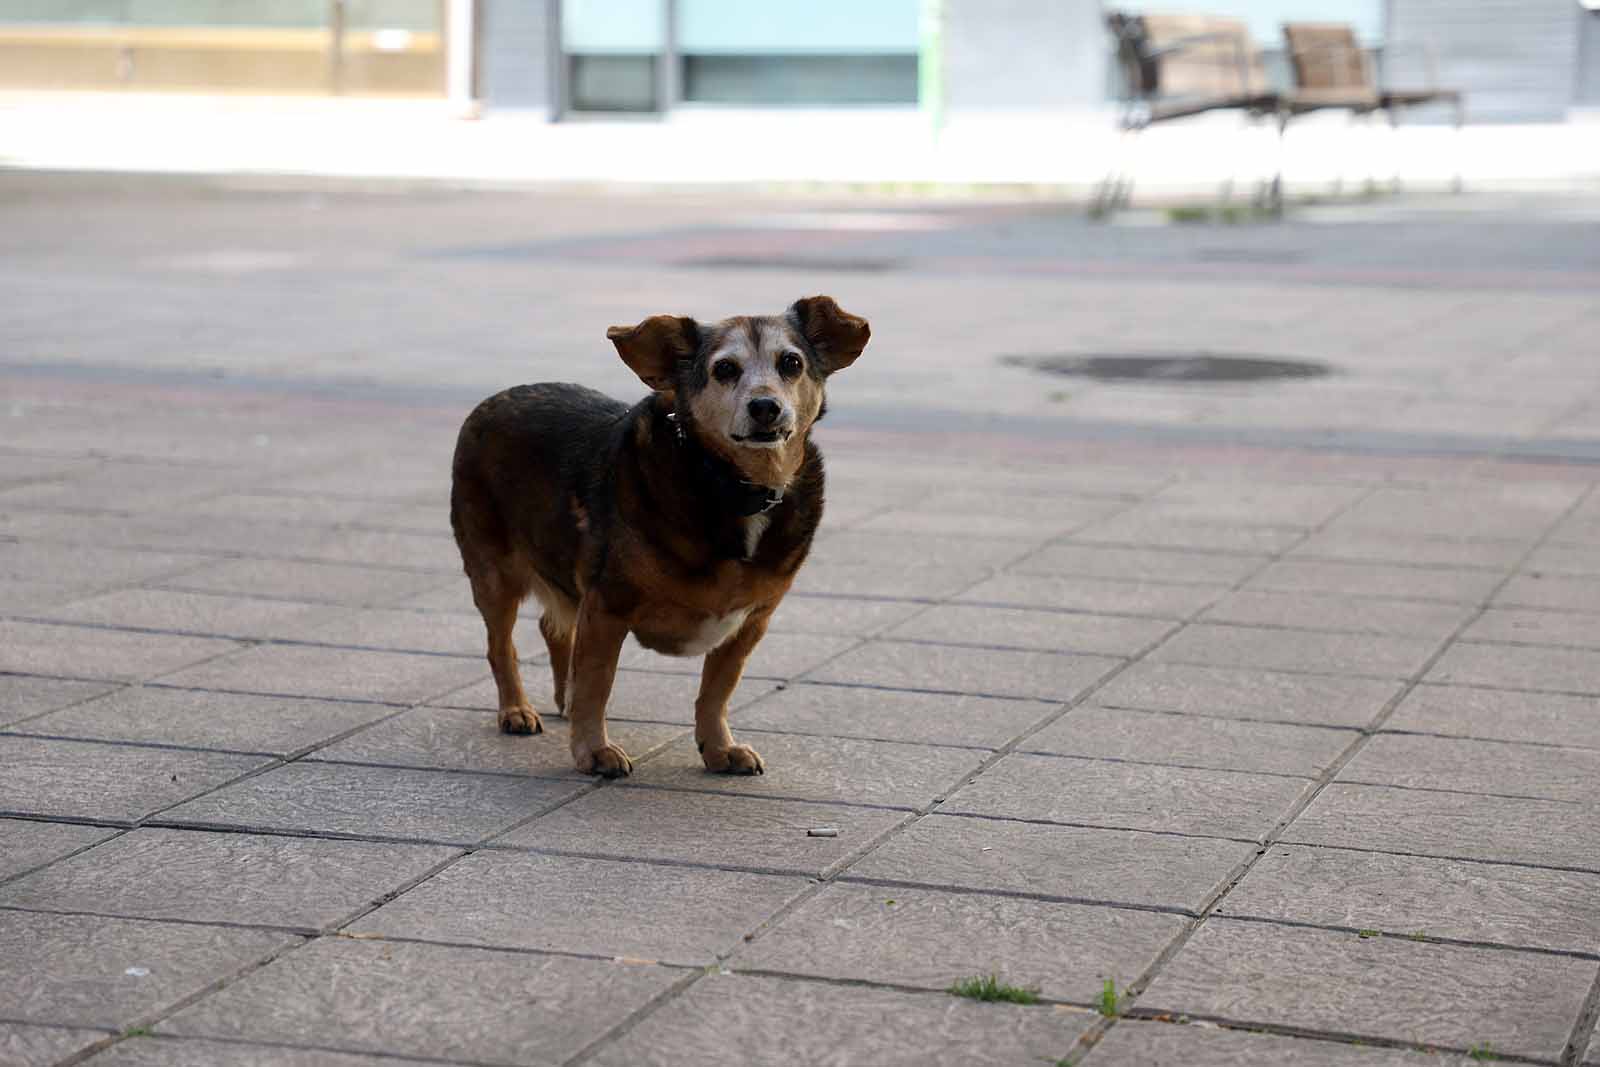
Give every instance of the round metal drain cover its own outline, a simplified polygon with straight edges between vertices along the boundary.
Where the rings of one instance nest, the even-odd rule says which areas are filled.
[[[1316,378],[1333,373],[1330,366],[1321,362],[1199,352],[1187,354],[1108,354],[1083,356],[1009,357],[1004,362],[1058,375],[1105,381],[1133,381],[1221,383]]]

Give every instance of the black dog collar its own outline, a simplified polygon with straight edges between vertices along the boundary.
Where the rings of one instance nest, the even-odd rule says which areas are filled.
[[[767,513],[783,501],[783,491],[754,483],[740,477],[730,465],[692,443],[677,412],[668,412],[666,417],[673,425],[679,446],[693,448],[701,470],[714,496],[725,509],[742,518]]]

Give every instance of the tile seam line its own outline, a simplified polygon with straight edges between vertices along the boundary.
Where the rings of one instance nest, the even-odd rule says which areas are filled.
[[[1468,628],[1487,611],[1491,602],[1564,521],[1594,498],[1600,483],[1591,482],[1561,513],[1550,520],[1541,536],[1533,540],[1514,564],[1449,636],[1445,638],[1341,753],[1264,836],[1260,849],[1218,887],[1209,901],[1201,908],[1201,913],[1130,987],[1135,999],[1145,991],[1245,877],[1356,756],[1372,737],[1376,736],[1406,697],[1414,690]],[[1069,1059],[1091,1048],[1117,1023],[1115,1018],[1096,1024],[1074,1044]],[[1364,501],[1376,492],[1376,488],[1359,498]],[[1574,1022],[1575,1029],[1583,1019]]]

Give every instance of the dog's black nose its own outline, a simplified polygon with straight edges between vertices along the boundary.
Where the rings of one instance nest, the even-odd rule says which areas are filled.
[[[751,419],[757,424],[763,426],[769,426],[776,422],[781,413],[781,406],[777,401],[769,398],[756,398],[749,401],[747,407]]]

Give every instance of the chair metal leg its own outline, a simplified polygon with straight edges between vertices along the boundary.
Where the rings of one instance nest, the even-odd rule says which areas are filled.
[[[1455,169],[1452,184],[1452,192],[1458,194],[1464,192],[1464,129],[1465,111],[1464,98],[1458,95],[1455,100],[1454,117]]]

